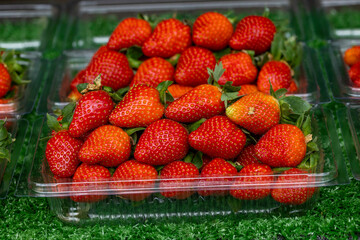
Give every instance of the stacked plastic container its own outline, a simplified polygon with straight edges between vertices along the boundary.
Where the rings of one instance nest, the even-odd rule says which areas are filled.
[[[54,32],[59,14],[59,7],[45,4],[13,4],[11,5],[0,5],[0,27],[1,31],[0,40],[0,50],[5,51],[14,50],[20,52],[20,64],[24,65],[26,69],[23,79],[30,80],[30,83],[19,87],[13,100],[7,102],[3,100],[0,104],[0,119],[7,119],[6,127],[16,141],[9,147],[11,152],[11,160],[0,159],[0,198],[6,197],[16,164],[22,150],[25,137],[28,133],[28,121],[25,119],[19,119],[24,115],[32,112],[43,78],[43,73],[46,69],[46,61],[43,57],[43,53],[47,51],[51,45],[49,40],[53,38]],[[32,32],[27,30],[32,28]]]

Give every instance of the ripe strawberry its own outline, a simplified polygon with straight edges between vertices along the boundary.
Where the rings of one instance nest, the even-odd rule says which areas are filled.
[[[89,131],[107,123],[111,112],[114,108],[114,104],[111,98],[107,92],[100,90],[98,91],[94,91],[84,94],[76,106],[72,121],[69,127],[69,132],[71,136],[76,137],[80,137]]]
[[[360,62],[360,46],[353,46],[345,51],[344,56],[344,60],[347,65],[351,67],[353,65],[359,62]]]
[[[139,84],[142,84],[147,85],[151,87],[157,87],[159,83],[166,81],[172,81],[173,79],[175,70],[173,66],[167,61],[161,58],[157,57],[153,57],[143,62],[139,67],[136,73],[132,82],[131,81],[131,86]]]
[[[225,106],[223,101],[221,99],[221,93],[219,89],[212,85],[204,84],[199,86],[198,86],[170,104],[165,111],[165,115],[166,117],[175,121],[180,122],[188,123],[197,121],[203,118],[210,118],[214,116],[223,114],[225,110]]]
[[[282,88],[288,89],[289,88],[292,81],[292,76],[290,67],[285,63],[281,61],[269,61],[262,67],[259,73],[257,84],[259,91],[266,93],[270,93],[270,85],[269,81],[270,81],[274,91],[276,91]]]
[[[358,63],[357,63],[351,66],[351,67],[348,72],[350,79],[351,80],[353,85],[355,86],[353,87],[360,87],[360,62]]]
[[[113,51],[110,49],[105,45],[104,45],[100,47],[99,47],[97,51],[93,54],[92,58],[89,64],[90,64],[103,53],[109,51]]]
[[[125,131],[118,127],[110,125],[104,125],[94,130],[87,138],[80,150],[78,156],[81,161],[88,164],[97,164],[97,163],[106,167],[115,167],[119,165],[123,162],[129,159],[130,155],[131,147],[130,138]]]
[[[313,196],[316,188],[309,186],[315,181],[314,177],[309,176],[307,171],[302,170],[293,168],[288,170],[287,170],[280,174],[275,183],[274,188],[271,192],[273,199],[278,202],[286,204],[299,205],[304,203]],[[284,184],[294,185],[292,187],[284,188]],[[301,183],[303,186],[299,187]]]
[[[164,196],[168,198],[185,199],[189,197],[195,193],[193,189],[198,184],[196,179],[199,175],[199,171],[194,164],[181,161],[176,161],[171,163],[170,163],[164,167],[161,171],[160,178],[161,178],[160,185],[160,193]],[[172,180],[174,178],[177,180]]]
[[[251,164],[257,164],[261,163],[257,160],[255,150],[255,145],[250,144],[250,145],[247,146],[241,151],[239,156],[237,157],[236,162],[240,164],[240,165],[244,167]]]
[[[221,76],[218,82],[220,85],[224,85],[227,81],[231,81],[233,86],[238,86],[251,83],[255,81],[257,76],[258,70],[254,65],[251,58],[249,54],[242,52],[237,53],[228,54],[220,58],[219,62],[222,62],[223,66],[225,70],[224,74]]]
[[[306,153],[306,144],[305,137],[301,130],[297,127],[293,125],[287,124],[280,124],[271,128],[268,132],[264,134],[255,146],[256,156],[261,162],[268,165],[272,167],[294,167],[301,163]]]
[[[125,19],[120,22],[111,35],[107,44],[107,47],[112,50],[116,51],[136,45],[137,46],[142,46],[145,41],[150,37],[152,29],[150,25],[147,21],[130,17]]]
[[[273,176],[273,172],[269,166],[262,164],[257,163],[248,165],[241,169],[240,173],[238,174],[239,178],[236,178],[231,188],[230,193],[234,198],[245,200],[256,200],[264,198],[270,194],[271,189],[270,187],[274,180]]]
[[[257,92],[259,91],[256,85],[250,84],[243,84],[245,85],[241,85],[241,88],[238,95],[240,96],[245,95],[251,94],[252,93]]]
[[[173,84],[168,87],[169,94],[170,93],[172,95],[175,100],[186,94],[188,92],[194,88],[190,86],[185,86],[177,84]]]
[[[233,33],[233,27],[230,21],[223,15],[219,13],[215,12],[208,12],[199,16],[195,21],[193,27],[193,34],[192,38],[195,45],[202,47],[207,48],[211,50],[216,51],[223,49],[227,46],[231,37]]]
[[[133,128],[136,127],[145,127],[158,120],[162,118],[165,110],[164,106],[161,104],[160,99],[159,92],[154,88],[144,85],[137,85],[130,89],[123,99],[119,103],[112,112],[109,118],[110,123],[119,127]]]
[[[289,91],[286,93],[291,94],[296,93],[298,91],[298,87],[295,81],[296,80],[292,80],[290,84],[290,85],[287,90]]]
[[[229,119],[240,126],[255,134],[263,134],[269,130],[272,127],[278,124],[280,120],[280,106],[277,100],[273,97],[269,95],[260,92],[256,92],[245,96],[240,99],[226,109],[226,114]]]
[[[209,75],[207,71],[207,67],[213,70],[216,64],[216,60],[214,54],[210,51],[206,49],[198,47],[190,47],[184,51],[181,55],[178,61],[175,73],[175,82],[182,85],[191,86],[197,86],[202,84],[206,84],[208,79]]]
[[[85,72],[85,70],[80,70],[82,71],[79,71],[71,82],[70,87],[71,90],[75,90],[76,89],[77,91],[77,85],[83,83],[84,83],[83,77]]]
[[[158,174],[156,170],[153,166],[147,164],[141,163],[135,160],[130,160],[121,164],[116,170],[112,178],[111,188],[114,189],[119,190],[118,194],[122,197],[134,201],[140,201],[146,198],[151,195],[155,186],[155,181],[157,178]],[[128,193],[130,192],[139,192],[137,193]],[[122,192],[127,192],[126,194]]]
[[[166,164],[183,159],[186,155],[188,151],[189,147],[188,140],[188,133],[186,129],[180,124],[174,121],[167,119],[161,119],[149,125],[141,136],[136,147],[134,155],[135,159],[141,162],[146,163],[152,165],[162,165]]]
[[[6,67],[3,63],[0,63],[0,98],[2,98],[7,94],[11,87],[11,82],[12,80],[10,75]]]
[[[51,171],[53,174],[59,177],[69,177],[73,176],[75,172],[77,167],[80,163],[80,160],[78,158],[78,153],[83,143],[81,140],[71,137],[68,131],[60,131],[53,136],[47,143],[45,154],[48,163]]]
[[[84,78],[84,83],[93,83],[93,80],[101,73],[102,85],[110,87],[116,91],[121,88],[125,87],[129,85],[134,75],[132,70],[126,57],[124,54],[113,51],[104,51],[91,61],[90,65],[85,69]]]
[[[196,130],[190,133],[189,138],[189,143],[191,147],[204,153],[208,155],[213,158],[217,158],[232,159],[236,157],[241,151],[245,145],[246,141],[246,135],[233,123],[225,116],[216,116],[207,120]]]
[[[102,166],[98,165],[91,165],[84,163],[77,168],[75,173],[73,177],[72,192],[93,192],[97,190],[102,192],[109,187],[107,182],[103,182],[111,179],[111,175],[108,169]],[[96,202],[104,199],[108,196],[99,193],[92,195],[73,195],[70,197],[73,201],[78,202]],[[101,182],[103,183],[96,183]]]
[[[236,50],[254,50],[256,55],[263,53],[270,49],[272,41],[276,32],[276,28],[272,21],[266,17],[258,16],[247,16],[240,21],[237,25],[234,33],[229,42],[230,47]]]
[[[220,196],[227,195],[229,191],[230,186],[233,180],[233,176],[237,174],[236,168],[227,162],[223,159],[219,158],[215,158],[209,163],[204,167],[201,173],[199,182],[198,187],[198,191],[199,195],[203,196],[216,195]],[[229,176],[228,178],[225,176]]]
[[[191,45],[191,30],[189,26],[184,24],[180,21],[176,19],[167,19],[169,20],[164,20],[158,23],[149,39],[143,44],[142,50],[145,55],[149,57],[158,57],[167,58],[179,53],[183,52],[187,47]]]

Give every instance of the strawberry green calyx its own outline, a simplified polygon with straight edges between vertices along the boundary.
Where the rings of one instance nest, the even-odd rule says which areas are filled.
[[[101,74],[100,74],[94,79],[93,83],[85,83],[77,85],[77,87],[78,91],[82,94],[84,94],[90,91],[94,91],[99,90],[102,88],[101,81]]]
[[[130,87],[128,86],[124,88],[121,88],[115,92],[114,91],[111,87],[104,86],[103,89],[105,91],[110,95],[114,102],[119,102],[123,99],[126,94],[130,89]]]
[[[239,171],[244,167],[239,163],[237,162],[227,161],[228,163],[232,165],[232,166],[236,168],[237,171]]]
[[[29,62],[29,59],[22,58],[20,52],[18,52],[14,50],[10,51],[0,50],[0,63],[4,65],[8,72],[11,78],[12,82],[16,85],[22,85],[27,84],[31,81],[29,80],[25,80],[23,79],[27,70],[28,66],[22,63],[27,62]]]
[[[5,120],[0,120],[0,158],[3,159],[10,161],[11,157],[9,149],[7,147],[16,140],[13,138],[12,137],[11,133],[8,132],[5,126],[6,122],[6,118]]]
[[[133,68],[137,69],[143,62],[144,61],[139,60],[143,55],[143,53],[141,47],[137,46],[133,46],[126,50],[126,56],[128,60],[130,67]]]
[[[56,132],[58,132],[62,130],[67,130],[73,118],[74,111],[77,103],[73,102],[68,103],[63,109],[58,111],[59,116],[61,116],[61,118],[56,118],[56,117],[49,114],[47,114],[47,124],[50,129]]]
[[[198,129],[200,125],[206,121],[206,118],[203,118],[187,126],[187,129],[189,132],[190,133]]]
[[[174,99],[170,92],[168,91],[168,87],[173,84],[173,81],[165,81],[160,83],[159,83],[157,87],[155,88],[159,91],[160,99],[161,103],[166,107],[167,107],[167,104],[174,101]]]
[[[203,166],[203,153],[200,151],[195,152],[197,153],[191,152],[184,158],[184,162],[188,163],[192,163],[193,164],[199,169]]]

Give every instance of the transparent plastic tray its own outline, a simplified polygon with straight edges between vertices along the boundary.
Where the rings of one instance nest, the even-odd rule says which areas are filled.
[[[36,51],[44,51],[50,44],[56,28],[56,20],[60,11],[58,6],[46,4],[31,4],[28,3],[24,4],[18,4],[0,5],[0,27],[1,31],[0,38],[0,48]]]
[[[95,222],[105,220],[119,220],[150,218],[179,216],[226,215],[237,213],[260,212],[269,212],[282,206],[289,211],[295,211],[304,210],[312,206],[317,197],[317,194],[308,202],[300,206],[283,206],[275,201],[270,197],[261,200],[247,201],[237,200],[229,196],[223,197],[201,197],[196,193],[190,198],[183,200],[166,199],[160,196],[159,191],[179,191],[184,189],[180,186],[176,185],[160,189],[158,179],[154,186],[148,187],[131,186],[120,190],[108,186],[102,187],[97,186],[93,183],[84,183],[85,189],[75,190],[71,188],[71,178],[57,180],[50,171],[45,156],[46,140],[42,139],[52,133],[43,119],[38,119],[34,124],[32,135],[17,188],[16,195],[21,196],[49,197],[50,207],[64,221],[75,223]],[[334,120],[331,111],[324,109],[320,106],[316,106],[311,112],[313,132],[313,138],[317,137],[320,150],[320,157],[318,165],[309,175],[312,180],[311,182],[290,182],[278,187],[298,187],[305,183],[307,187],[321,187],[348,183],[346,168],[340,146]],[[107,199],[96,203],[75,203],[68,197],[75,195],[108,195]],[[140,204],[116,197],[120,194],[151,193],[150,197]],[[230,183],[222,180],[221,178],[202,188],[210,190],[223,189],[229,189]],[[253,189],[274,188],[274,186],[256,182],[249,185],[239,185],[235,187]],[[133,180],[123,180],[116,183],[131,182]],[[190,191],[196,192],[197,188],[193,186]],[[279,173],[274,173],[273,177],[277,177]],[[110,181],[101,183],[115,183]],[[213,176],[208,178],[214,180]]]
[[[21,119],[22,120],[7,119],[7,125],[8,131],[12,134],[12,138],[16,138],[16,141],[12,144],[11,144],[9,148],[11,155],[10,161],[4,159],[0,159],[0,200],[6,197],[8,192],[9,186],[11,182],[13,175],[14,170],[20,155],[21,149],[23,145],[26,133],[28,128],[28,124],[27,120]]]

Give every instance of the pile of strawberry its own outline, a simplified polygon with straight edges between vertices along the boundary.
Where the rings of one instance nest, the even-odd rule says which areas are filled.
[[[270,195],[278,202],[289,204],[302,204],[313,195],[315,188],[310,185],[315,180],[308,173],[314,171],[318,157],[317,139],[312,139],[311,119],[310,115],[311,105],[298,97],[285,95],[292,81],[289,63],[269,59],[269,55],[263,55],[271,48],[276,29],[273,23],[266,17],[250,16],[240,20],[234,32],[231,22],[220,13],[208,12],[198,17],[192,28],[175,19],[162,20],[152,32],[149,23],[144,20],[131,18],[123,20],[115,30],[106,46],[99,49],[86,69],[79,73],[75,79],[80,100],[69,104],[61,112],[58,118],[48,115],[48,126],[54,130],[46,148],[46,158],[51,171],[60,182],[62,178],[72,178],[71,192],[86,192],[86,187],[91,186],[91,190],[105,191],[135,201],[141,201],[157,191],[167,198],[184,199],[197,192],[201,196],[231,195],[237,199],[250,200],[262,199]],[[107,198],[107,193],[91,194],[74,194],[71,199],[78,202],[94,202]],[[265,62],[259,73],[248,51],[252,51]],[[220,51],[230,45],[232,52],[221,57],[217,64],[213,51]],[[248,93],[244,84],[252,84],[257,80],[258,91]],[[134,76],[130,65],[131,61],[140,64]],[[175,70],[171,63],[178,53],[180,54]],[[173,90],[181,87],[182,94],[175,97]],[[126,47],[128,57],[118,51]],[[143,46],[136,49],[132,45]]]
[[[344,54],[344,61],[346,65],[350,67],[350,68],[348,71],[349,76],[352,83],[354,87],[360,87],[360,46],[352,46],[352,47],[346,50]]]

